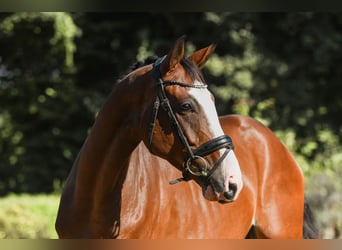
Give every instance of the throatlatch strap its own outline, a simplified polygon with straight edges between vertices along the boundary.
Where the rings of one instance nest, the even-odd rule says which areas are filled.
[[[152,114],[152,119],[150,124],[149,131],[148,135],[149,135],[148,139],[149,147],[151,150],[152,144],[153,134],[156,120],[157,118],[158,112],[160,105],[160,101],[158,95],[154,103]]]

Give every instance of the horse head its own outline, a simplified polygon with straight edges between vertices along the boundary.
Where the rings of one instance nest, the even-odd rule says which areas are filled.
[[[158,58],[150,71],[150,77],[153,76],[153,82],[149,97],[151,101],[143,123],[147,124],[147,132],[143,140],[150,152],[165,159],[182,171],[183,177],[171,183],[193,179],[202,187],[203,194],[206,199],[223,203],[235,200],[242,188],[242,179],[239,164],[234,153],[232,141],[229,136],[224,134],[219,121],[212,93],[208,89],[200,70],[204,65],[210,55],[214,50],[215,46],[211,45],[196,52],[185,58],[184,39],[180,38],[175,42],[168,55]]]

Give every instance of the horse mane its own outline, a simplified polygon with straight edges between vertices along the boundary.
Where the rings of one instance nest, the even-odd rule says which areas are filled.
[[[150,64],[154,63],[158,58],[158,56],[154,55],[150,56],[148,56],[148,57],[142,60],[135,62],[130,68],[130,72],[131,72],[139,68],[147,65]]]
[[[204,78],[201,72],[197,66],[190,60],[188,58],[184,57],[180,62],[181,64],[192,79],[193,80],[199,79],[200,80],[203,82],[204,82]],[[148,56],[148,57],[142,60],[135,62],[130,68],[130,72],[131,72],[141,67],[154,63],[158,58],[158,56],[154,55],[150,56]]]

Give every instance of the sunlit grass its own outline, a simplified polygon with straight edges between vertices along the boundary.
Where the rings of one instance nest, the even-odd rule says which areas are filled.
[[[30,239],[57,238],[57,235],[55,231],[54,226],[59,200],[59,195],[43,195],[45,194],[35,195],[22,194],[20,195],[11,195],[0,198],[0,239],[9,238],[25,238]]]

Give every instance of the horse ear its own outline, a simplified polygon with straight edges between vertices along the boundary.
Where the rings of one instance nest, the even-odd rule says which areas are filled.
[[[183,36],[178,39],[175,42],[169,53],[161,65],[161,70],[162,74],[165,74],[174,70],[177,65],[181,60],[184,56],[185,46],[185,36]]]
[[[196,51],[191,55],[187,58],[190,60],[198,66],[198,68],[202,68],[211,54],[212,54],[215,49],[216,45],[214,44],[212,44],[209,46]]]

